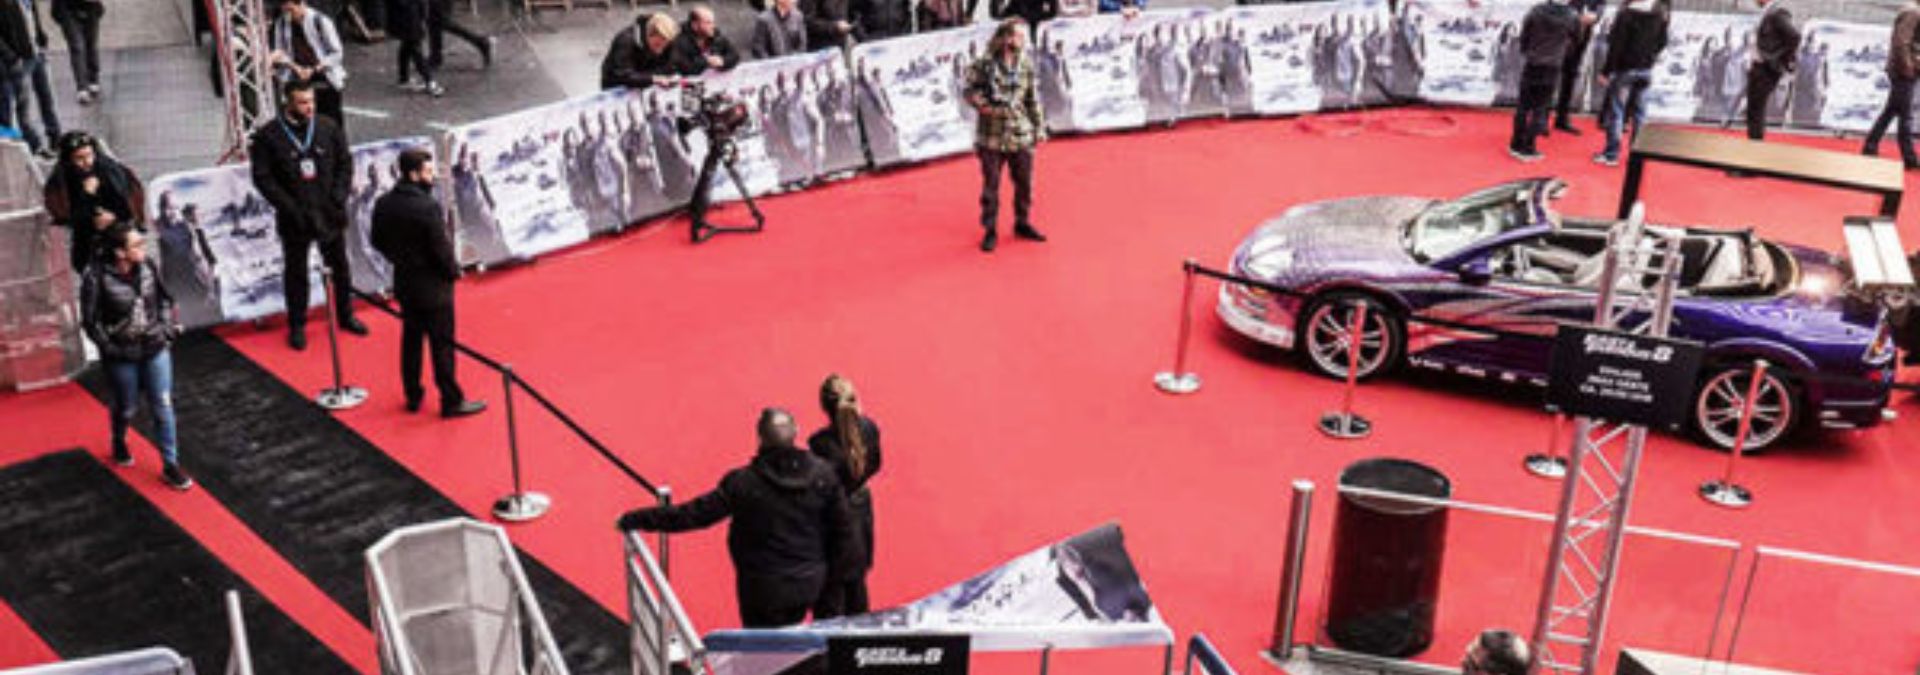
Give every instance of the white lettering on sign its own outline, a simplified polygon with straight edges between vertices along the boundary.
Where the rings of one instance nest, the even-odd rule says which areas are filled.
[[[1603,354],[1659,363],[1668,363],[1674,355],[1673,347],[1666,345],[1659,345],[1650,350],[1642,348],[1629,338],[1619,336],[1591,333],[1584,336],[1584,349],[1587,354]]]
[[[856,664],[858,668],[902,666],[935,666],[942,663],[944,655],[943,648],[934,647],[917,654],[905,648],[893,647],[858,648],[855,653]]]

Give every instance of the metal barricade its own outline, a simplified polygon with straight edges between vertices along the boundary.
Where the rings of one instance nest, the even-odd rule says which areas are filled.
[[[67,231],[52,227],[41,202],[40,174],[24,144],[0,141],[0,390],[29,390],[64,383],[85,365],[85,348],[79,328],[76,281],[69,264]]]
[[[1190,638],[1186,663],[1183,671],[1184,675],[1237,675],[1237,673],[1212,644],[1204,634],[1195,634]]]
[[[624,535],[631,636],[630,644],[633,675],[705,675],[713,672],[704,646],[671,586],[662,567],[640,534],[628,533]]]
[[[225,675],[254,675],[250,648],[247,638],[247,631],[238,591],[229,590],[225,597],[225,602],[232,644]]]
[[[195,675],[195,670],[191,663],[169,648],[148,648],[140,650],[15,669],[0,670],[0,675]]]
[[[373,625],[383,675],[567,675],[568,671],[515,552],[501,528],[463,518],[401,528],[389,534],[366,551],[369,590],[375,615]]]

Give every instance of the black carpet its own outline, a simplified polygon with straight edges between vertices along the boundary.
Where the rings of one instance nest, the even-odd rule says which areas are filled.
[[[470,515],[324,410],[218,338],[203,332],[185,336],[174,348],[175,404],[179,427],[182,465],[216,498],[326,594],[363,623],[369,622],[369,601],[364,574],[364,550],[398,527]],[[554,635],[575,674],[624,673],[628,637],[623,623],[577,588],[522,551],[521,560]],[[95,369],[82,378],[83,385],[103,402],[107,400],[104,377]],[[323,351],[315,351],[312,358],[326,358]]]
[[[348,665],[253,589],[214,555],[99,462],[77,449],[0,469],[0,579],[0,595],[53,650],[65,658],[78,658],[163,645],[192,660],[199,672],[216,673],[224,669],[231,644],[223,597],[226,590],[239,590],[257,673],[354,673]],[[153,461],[140,470],[142,478],[153,479]]]

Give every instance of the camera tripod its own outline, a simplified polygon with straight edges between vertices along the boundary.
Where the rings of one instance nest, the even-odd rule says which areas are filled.
[[[755,202],[737,167],[737,148],[730,133],[712,138],[709,151],[703,161],[697,178],[693,197],[689,205],[691,221],[691,238],[694,243],[702,243],[716,234],[733,233],[757,233],[764,229],[765,219]],[[723,164],[728,177],[736,187],[752,217],[754,224],[745,226],[727,226],[715,225],[707,221],[706,215],[711,205],[712,180],[716,169],[720,168]]]

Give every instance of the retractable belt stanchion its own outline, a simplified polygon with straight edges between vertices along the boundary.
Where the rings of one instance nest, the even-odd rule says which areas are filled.
[[[1565,425],[1566,415],[1550,405],[1548,409],[1552,416],[1552,422],[1548,439],[1543,452],[1529,455],[1523,460],[1523,467],[1531,474],[1538,477],[1550,479],[1559,479],[1565,477],[1567,470],[1567,461],[1558,451]]]
[[[1156,387],[1166,393],[1178,395],[1196,392],[1202,386],[1199,374],[1186,371],[1186,360],[1192,322],[1191,305],[1196,282],[1197,263],[1189,257],[1182,265],[1184,283],[1174,364],[1172,370],[1157,373],[1154,378]]]
[[[1767,363],[1757,359],[1754,363],[1754,371],[1745,397],[1742,401],[1740,421],[1723,477],[1702,484],[1699,489],[1700,496],[1708,502],[1723,507],[1736,509],[1748,507],[1752,501],[1752,494],[1747,488],[1734,482],[1735,470],[1741,457],[1749,434],[1757,398],[1766,375]]]
[[[1348,369],[1343,403],[1340,410],[1324,414],[1319,421],[1319,429],[1328,436],[1339,439],[1357,439],[1366,437],[1371,432],[1371,422],[1353,411],[1367,312],[1367,303],[1357,302],[1350,322],[1348,338]]]
[[[1293,656],[1295,643],[1294,638],[1307,543],[1311,504],[1315,484],[1306,480],[1296,480],[1292,482],[1287,536],[1274,630],[1267,652],[1268,657],[1278,663],[1284,663]]]
[[[503,363],[500,368],[502,377],[504,404],[506,416],[513,485],[513,493],[496,501],[493,510],[494,515],[502,521],[511,522],[524,522],[539,518],[545,514],[551,505],[550,497],[541,493],[525,491],[522,486],[522,477],[513,394],[515,379],[511,365]]]
[[[322,285],[325,290],[326,302],[328,344],[332,362],[333,385],[320,391],[315,398],[317,404],[329,410],[344,410],[359,406],[368,399],[368,391],[363,388],[345,384],[338,344],[337,329],[338,306],[331,282],[332,270],[322,267]]]

